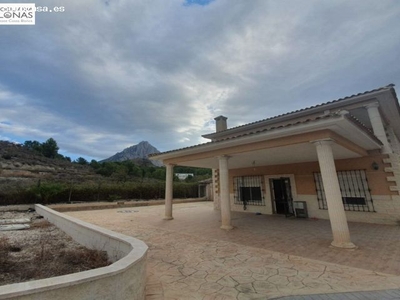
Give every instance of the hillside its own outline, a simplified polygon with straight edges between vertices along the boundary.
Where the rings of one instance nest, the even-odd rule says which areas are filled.
[[[116,154],[99,162],[120,162],[128,160],[139,161],[143,163],[149,162],[156,166],[162,166],[163,164],[158,161],[152,161],[148,159],[149,154],[160,153],[160,151],[156,148],[146,141],[142,141],[139,144],[131,146]]]
[[[36,203],[63,203],[77,201],[115,201],[119,199],[158,199],[163,197],[165,193],[165,167],[155,167],[148,158],[137,158],[116,162],[106,162],[100,163],[92,160],[89,165],[85,160],[82,164],[75,162],[71,162],[61,155],[51,158],[45,157],[43,153],[38,150],[30,148],[26,145],[20,145],[0,140],[0,205],[6,205]],[[198,184],[194,182],[175,182],[174,193],[175,197],[196,197],[198,193]],[[209,176],[210,170],[199,170],[191,172],[199,175],[198,179],[204,179],[204,176]]]
[[[64,180],[66,181],[71,180],[87,179],[98,176],[94,172],[89,166],[83,166],[78,164],[74,164],[66,160],[47,158],[28,149],[27,149],[21,145],[5,141],[0,141],[0,185],[4,187],[9,187],[15,185],[21,186],[30,185],[36,183],[39,179]]]

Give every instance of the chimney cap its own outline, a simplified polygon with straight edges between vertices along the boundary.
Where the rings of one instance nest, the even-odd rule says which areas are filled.
[[[215,121],[223,120],[227,120],[227,117],[221,115],[214,118]]]

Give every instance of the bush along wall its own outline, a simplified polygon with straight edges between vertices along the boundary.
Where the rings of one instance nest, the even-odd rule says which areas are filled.
[[[165,195],[165,182],[135,182],[113,183],[95,183],[71,184],[48,182],[43,182],[37,185],[24,189],[18,189],[0,192],[0,205],[32,204],[36,203],[45,204],[65,203],[78,201],[87,202],[105,201],[128,200],[141,200],[164,199]],[[174,182],[173,192],[174,198],[198,198],[198,183]]]

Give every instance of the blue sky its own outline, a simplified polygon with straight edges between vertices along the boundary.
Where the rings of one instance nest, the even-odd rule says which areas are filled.
[[[128,0],[55,0],[35,2],[37,6],[65,6],[65,13],[37,13],[35,26],[0,26],[1,45],[0,54],[0,139],[21,142],[28,140],[44,141],[53,136],[64,154],[73,157],[83,156],[88,159],[103,159],[145,139],[163,152],[204,142],[200,135],[215,131],[213,118],[221,114],[228,117],[228,127],[235,126],[394,83],[400,86],[400,1],[392,0],[334,0],[330,1],[310,0],[251,0],[216,0],[212,1],[198,0]]]
[[[185,3],[187,5],[202,5],[202,6],[210,4],[210,3],[215,0],[186,0]]]

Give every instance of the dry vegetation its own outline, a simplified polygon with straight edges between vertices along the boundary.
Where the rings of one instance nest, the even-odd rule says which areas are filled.
[[[106,266],[110,264],[105,251],[90,250],[78,244],[63,232],[50,223],[40,218],[35,214],[31,213],[27,215],[33,218],[33,222],[30,229],[15,231],[0,231],[0,271],[0,285],[15,283],[69,274]],[[27,217],[26,214],[5,212],[0,214],[2,219]]]

